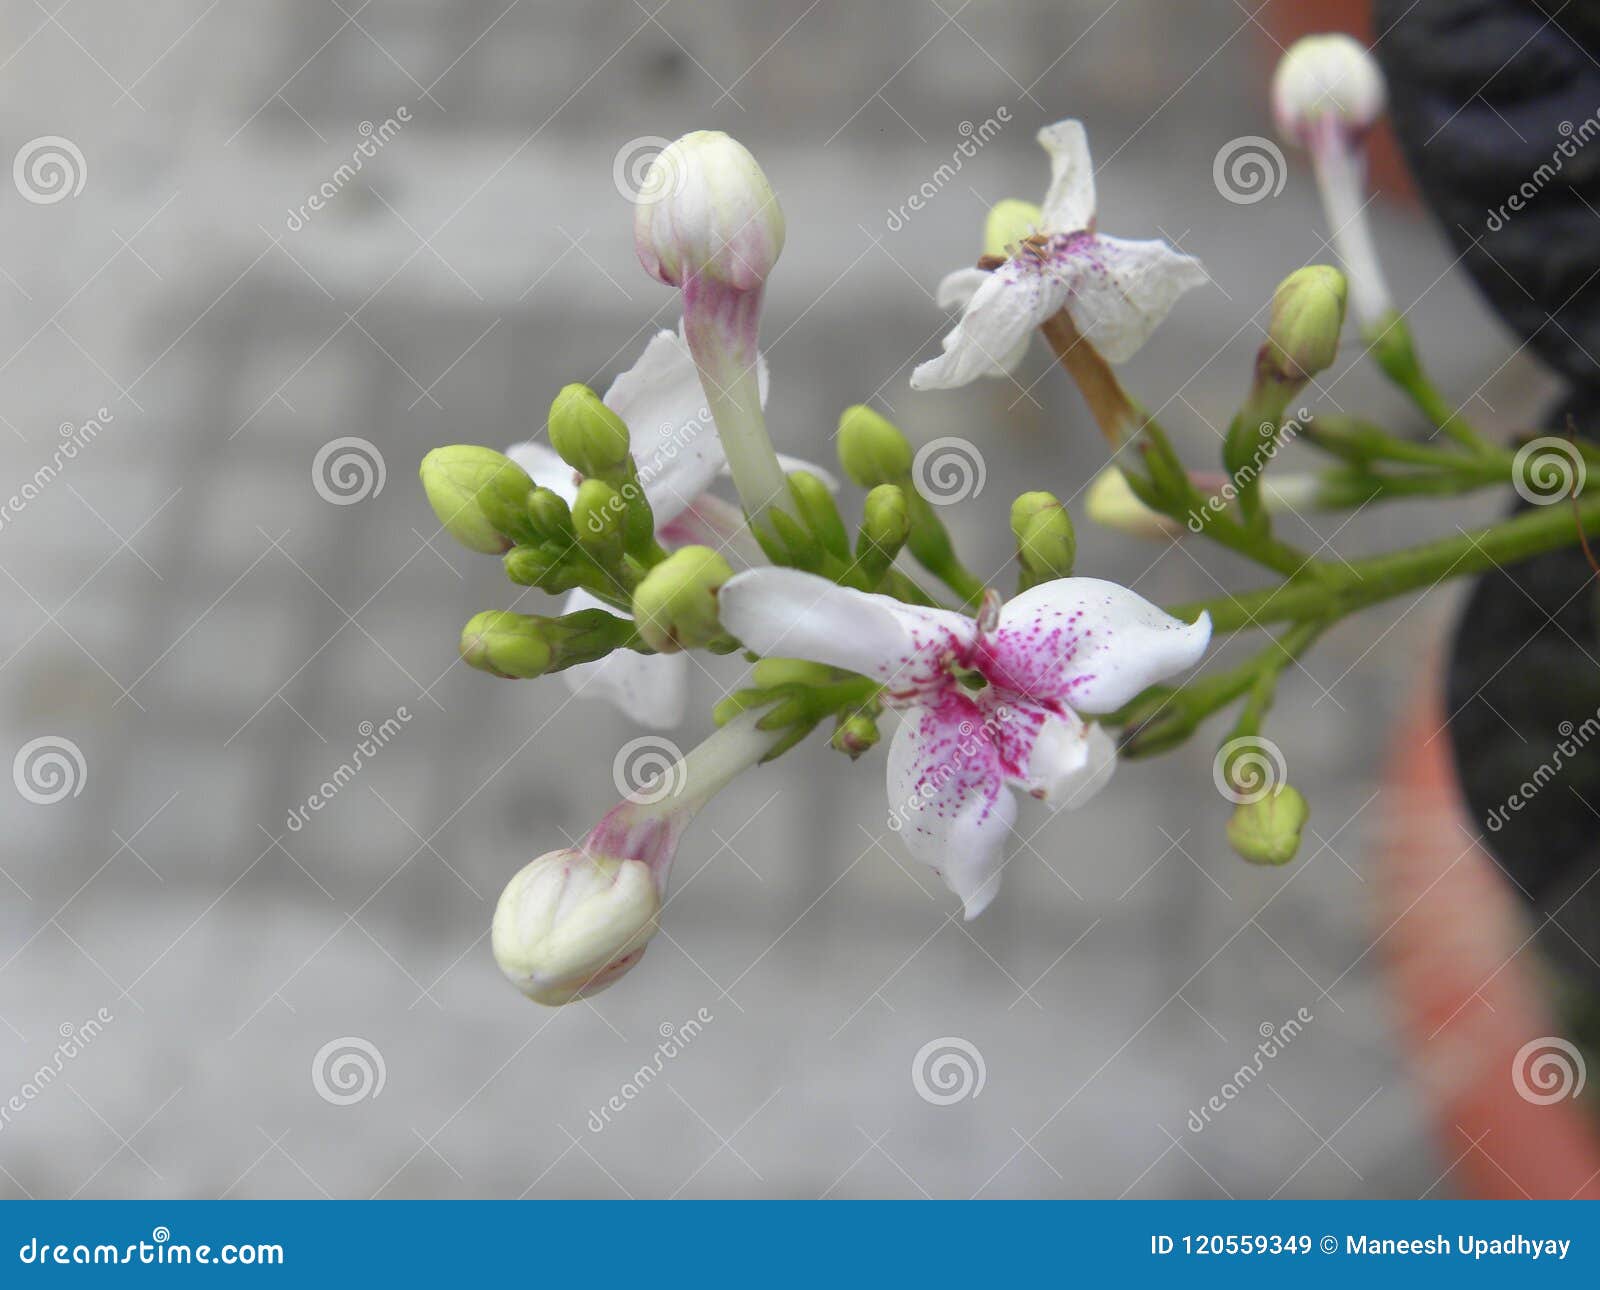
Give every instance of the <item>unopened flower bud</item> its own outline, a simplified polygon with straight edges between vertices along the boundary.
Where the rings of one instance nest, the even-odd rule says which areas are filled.
[[[887,483],[899,483],[909,477],[914,458],[911,446],[902,432],[879,413],[864,405],[856,405],[846,409],[840,418],[837,435],[837,452],[843,469],[856,484],[868,488]]]
[[[620,561],[624,550],[624,525],[627,507],[621,495],[600,479],[586,479],[578,488],[571,510],[574,532],[579,544],[603,566],[608,568]]]
[[[1179,523],[1146,505],[1133,491],[1121,469],[1113,466],[1101,471],[1090,484],[1085,497],[1085,511],[1091,521],[1109,529],[1145,539],[1157,539],[1177,535],[1183,531]]]
[[[577,848],[542,855],[518,872],[501,893],[492,921],[492,947],[501,971],[527,996],[542,1004],[556,1006],[598,993],[616,981],[638,961],[658,927],[661,900],[656,880],[646,862],[591,855]]]
[[[1010,517],[1025,588],[1053,579],[1071,576],[1076,552],[1075,532],[1067,511],[1052,493],[1038,491],[1021,494],[1012,505]]]
[[[594,390],[575,382],[564,387],[552,402],[548,422],[551,444],[562,458],[583,476],[611,480],[628,466],[630,456],[629,432],[626,425],[617,414],[606,407]]]
[[[864,713],[859,713],[846,717],[840,717],[831,740],[832,747],[847,754],[853,761],[879,743],[880,735],[878,724],[871,716]]]
[[[751,676],[755,687],[770,689],[785,685],[823,685],[837,679],[837,674],[830,666],[805,660],[771,657],[759,659],[752,668]]]
[[[553,651],[542,629],[542,619],[506,611],[487,611],[474,616],[463,629],[459,647],[460,657],[470,666],[505,678],[531,678],[543,675],[552,667]]]
[[[984,256],[1002,259],[1010,258],[1024,239],[1041,231],[1043,217],[1040,207],[1033,203],[1016,199],[1003,199],[991,209],[986,219],[983,250]]]
[[[527,506],[529,517],[537,535],[541,540],[569,544],[574,540],[574,530],[570,508],[562,497],[549,488],[536,487],[529,496]]]
[[[849,536],[828,485],[816,475],[807,471],[793,471],[786,475],[796,510],[812,536],[825,551],[841,560],[848,560],[850,556]]]
[[[470,445],[455,445],[433,449],[423,459],[419,473],[427,498],[442,527],[464,546],[480,553],[499,554],[507,551],[515,538],[524,536],[530,528],[525,506],[534,484],[525,471],[503,454],[488,448]]]
[[[876,586],[888,572],[895,559],[908,540],[911,524],[909,505],[905,491],[897,484],[880,484],[868,493],[864,503],[862,524],[857,538],[856,563],[870,588]]]
[[[723,132],[696,131],[679,138],[653,158],[636,198],[635,237],[638,259],[649,274],[669,285],[684,287],[690,279],[703,275],[744,292],[762,286],[783,248],[785,233],[784,215],[764,173],[746,148]]]
[[[1347,280],[1341,271],[1325,264],[1302,267],[1284,279],[1274,293],[1264,356],[1284,379],[1302,383],[1333,365],[1336,358],[1346,310]]]
[[[633,593],[633,615],[642,639],[661,654],[706,646],[723,634],[717,612],[717,591],[734,575],[730,565],[720,554],[706,546],[688,546],[678,549],[649,572]]]
[[[1238,805],[1227,826],[1227,834],[1230,844],[1241,857],[1254,864],[1278,866],[1288,863],[1298,850],[1302,830],[1309,815],[1309,808],[1304,798],[1292,785],[1281,784],[1260,799]]]
[[[1272,84],[1272,107],[1278,130],[1288,140],[1308,147],[1319,128],[1330,124],[1356,134],[1367,130],[1384,111],[1386,94],[1384,79],[1375,59],[1360,42],[1345,34],[1324,34],[1304,37],[1289,48],[1277,65]]]

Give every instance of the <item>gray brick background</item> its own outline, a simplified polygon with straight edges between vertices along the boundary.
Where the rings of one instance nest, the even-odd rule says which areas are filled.
[[[816,739],[715,802],[684,845],[665,931],[636,973],[591,1004],[544,1011],[499,978],[486,943],[493,898],[520,863],[586,828],[613,799],[611,755],[636,732],[622,715],[547,683],[499,682],[455,662],[460,623],[513,597],[495,564],[439,539],[414,471],[430,446],[526,438],[566,381],[609,382],[676,303],[638,270],[612,162],[633,140],[707,126],[732,131],[760,156],[788,211],[789,243],[769,291],[770,419],[781,448],[828,461],[839,409],[873,400],[919,439],[962,434],[984,450],[988,485],[952,522],[981,570],[1005,563],[1008,499],[1025,486],[1076,493],[1104,451],[1074,392],[1037,352],[1014,385],[912,396],[905,378],[946,325],[930,294],[941,273],[972,258],[987,204],[1044,188],[1037,126],[1081,115],[1097,153],[1104,230],[1173,239],[1213,272],[1126,372],[1194,459],[1207,461],[1246,380],[1268,293],[1283,272],[1325,255],[1310,177],[1297,160],[1279,197],[1235,206],[1212,185],[1213,156],[1230,138],[1270,132],[1263,85],[1274,50],[1245,5],[1131,0],[553,4],[537,0],[10,1],[0,6],[0,153],[47,134],[72,140],[87,167],[81,193],[46,205],[0,190],[0,493],[22,486],[54,453],[61,425],[112,413],[99,438],[0,530],[0,749],[53,735],[83,750],[81,791],[48,807],[0,794],[0,1101],[53,1055],[60,1030],[105,1009],[114,1020],[0,1131],[0,1196],[1321,1196],[1445,1194],[1372,961],[1367,895],[1380,757],[1393,713],[1429,676],[1453,595],[1391,605],[1331,635],[1286,688],[1270,730],[1313,803],[1316,838],[1285,872],[1248,869],[1227,851],[1207,737],[1164,761],[1126,767],[1088,810],[1051,820],[1027,807],[1001,897],[974,925],[882,827],[882,755],[852,767]],[[1495,428],[1524,423],[1548,386],[1481,311],[1432,230],[1387,207],[1378,212],[1386,261],[1443,384]],[[1081,526],[1081,568],[1170,603],[1256,577],[1212,553],[1143,545]],[[1194,1135],[1183,1122],[1254,1050],[1258,1029],[1307,1007],[1316,1021],[1215,1124]],[[912,1057],[937,1037],[964,1038],[984,1061],[982,1096],[939,1108],[915,1094]],[[312,487],[315,453],[341,435],[378,446],[385,483],[357,505],[329,506]],[[341,1107],[318,1096],[311,1065],[324,1044],[353,1035],[382,1054],[382,1093]],[[296,834],[285,816],[400,707],[412,717],[366,771]],[[884,219],[1002,105],[1013,123],[898,233]],[[713,1020],[601,1133],[585,1123],[677,1026],[703,1009]],[[293,231],[286,217],[402,105],[412,119],[324,210]],[[1426,505],[1369,512],[1335,539],[1349,553],[1441,530]],[[1329,400],[1404,424],[1410,416],[1363,366],[1336,371]],[[696,673],[692,741],[741,665],[723,659]]]

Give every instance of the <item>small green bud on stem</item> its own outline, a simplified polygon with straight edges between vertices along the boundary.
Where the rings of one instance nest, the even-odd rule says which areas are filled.
[[[474,616],[463,629],[459,654],[470,666],[501,677],[519,679],[534,678],[578,664],[604,658],[617,648],[639,648],[634,623],[601,609],[589,609],[558,617],[525,615],[507,611],[488,611]]]
[[[717,591],[734,574],[729,564],[719,553],[705,546],[689,546],[678,549],[648,572],[633,593],[633,614],[640,636],[651,647],[663,653],[709,646],[724,636],[717,614]]]
[[[516,541],[527,540],[535,534],[526,508],[534,483],[523,469],[499,451],[472,445],[453,445],[432,450],[423,459],[419,473],[427,498],[442,527],[467,549],[490,554],[502,554]]]
[[[1012,530],[1017,543],[1018,560],[1022,567],[1020,589],[1025,590],[1042,582],[1071,576],[1076,552],[1075,532],[1068,513],[1058,499],[1048,492],[1037,491],[1021,494],[1012,505],[1010,518]]]
[[[1301,833],[1309,814],[1309,808],[1303,796],[1292,785],[1281,784],[1259,800],[1238,804],[1227,826],[1228,841],[1241,857],[1253,864],[1279,866],[1292,860],[1300,845]]]

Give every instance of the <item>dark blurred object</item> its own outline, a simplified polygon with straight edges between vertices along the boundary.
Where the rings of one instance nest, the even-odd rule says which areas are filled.
[[[1600,383],[1600,166],[1600,10],[1593,0],[1537,3],[1532,0],[1376,0],[1377,54],[1390,81],[1392,124],[1424,195],[1478,285],[1504,319],[1547,361],[1577,383]]]
[[[1592,439],[1600,423],[1600,172],[1600,5],[1543,6],[1530,0],[1376,0],[1378,51],[1390,83],[1393,125],[1425,196],[1493,307],[1532,347],[1580,388],[1547,422],[1556,433],[1569,423]],[[1600,985],[1600,884],[1590,883],[1600,865],[1600,597],[1589,561],[1576,547],[1481,576],[1456,628],[1447,686],[1450,738],[1469,811],[1494,856],[1525,899],[1552,920],[1540,942],[1560,961]]]

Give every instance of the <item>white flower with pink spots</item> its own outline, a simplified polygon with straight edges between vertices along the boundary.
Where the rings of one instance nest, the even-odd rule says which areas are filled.
[[[910,380],[914,389],[955,388],[983,376],[1006,376],[1021,362],[1034,329],[1065,308],[1079,332],[1108,362],[1124,362],[1138,350],[1185,292],[1209,280],[1200,262],[1159,240],[1132,241],[1103,235],[1095,230],[1096,193],[1091,157],[1082,123],[1069,120],[1039,130],[1037,139],[1050,155],[1053,178],[1040,210],[1040,228],[994,271],[970,267],[949,273],[940,283],[937,302],[944,308],[964,307],[960,322],[943,339],[944,354],[917,366]]]
[[[1195,664],[1206,650],[1212,632],[1208,615],[1186,625],[1117,583],[1071,577],[1038,585],[998,609],[991,602],[977,619],[842,587],[804,571],[763,568],[735,575],[719,592],[722,624],[748,647],[764,655],[801,658],[867,675],[883,683],[883,702],[905,714],[888,753],[889,808],[913,855],[936,869],[973,919],[997,893],[1007,837],[1018,812],[1012,789],[1021,790],[1055,808],[1080,806],[1107,781],[1115,762],[1115,744],[1098,724],[1085,723],[1079,713],[1104,714],[1119,708],[1148,686]]]

